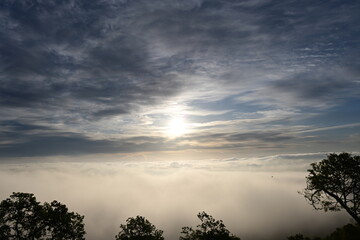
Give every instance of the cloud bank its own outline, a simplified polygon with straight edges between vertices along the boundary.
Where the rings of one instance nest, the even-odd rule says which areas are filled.
[[[194,226],[198,224],[196,214],[201,211],[205,211],[216,218],[222,220],[231,232],[246,240],[273,239],[284,239],[288,236],[300,232],[310,236],[327,234],[337,227],[348,222],[350,218],[344,213],[324,213],[313,210],[297,192],[305,187],[304,171],[254,171],[235,170],[226,164],[211,161],[209,162],[161,162],[113,163],[102,164],[96,163],[57,163],[51,164],[39,163],[18,165],[14,164],[2,165],[0,177],[0,196],[3,200],[15,191],[28,192],[34,193],[39,201],[51,201],[55,199],[67,205],[70,210],[85,215],[86,238],[90,240],[97,239],[112,239],[119,231],[119,225],[125,222],[126,218],[138,215],[146,216],[157,228],[164,230],[166,239],[177,239],[183,226]],[[239,161],[235,159],[229,159],[224,162]]]

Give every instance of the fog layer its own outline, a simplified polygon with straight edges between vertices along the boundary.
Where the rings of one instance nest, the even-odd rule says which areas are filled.
[[[205,167],[199,167],[178,163],[163,162],[154,164],[148,163],[136,166],[122,163],[55,163],[47,164],[43,163],[25,164],[0,164],[0,199],[5,199],[13,192],[33,192],[40,202],[57,200],[67,205],[71,211],[75,211],[85,216],[86,239],[90,240],[101,239],[113,239],[119,231],[119,225],[125,222],[126,218],[141,215],[147,218],[158,228],[164,230],[165,239],[178,239],[182,226],[194,226],[198,224],[197,213],[201,211],[205,211],[217,219],[223,220],[228,229],[243,240],[270,239],[286,239],[286,236],[300,232],[310,235],[320,235],[328,233],[349,220],[348,216],[344,213],[324,213],[313,210],[297,192],[305,187],[306,171],[280,172],[266,172],[246,171],[217,168],[212,168],[210,163]]]

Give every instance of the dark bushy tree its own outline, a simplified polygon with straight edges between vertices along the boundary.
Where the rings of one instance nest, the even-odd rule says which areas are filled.
[[[137,216],[136,218],[128,218],[125,225],[121,224],[120,227],[120,232],[115,236],[116,240],[164,240],[163,235],[162,237],[163,231],[159,230],[145,218],[141,216]]]
[[[338,211],[341,209],[345,209],[350,216],[360,225],[360,156],[353,156],[348,153],[334,154],[327,155],[327,158],[317,163],[311,163],[311,169],[308,170],[309,174],[307,177],[307,186],[303,193],[304,196],[313,207],[318,210],[333,211]]]
[[[290,240],[312,240],[308,237],[306,237],[301,234],[296,234],[296,235],[288,237],[287,239]]]
[[[55,240],[83,240],[85,234],[83,220],[84,217],[74,212],[69,212],[66,206],[56,201],[42,205],[38,202],[33,194],[29,193],[21,193],[14,193],[8,198],[4,200],[0,203],[0,240],[46,240],[50,239]]]
[[[352,224],[348,224],[340,228],[338,228],[333,232],[327,236],[322,238],[318,237],[310,238],[311,237],[306,237],[302,234],[298,234],[288,237],[287,240],[359,240],[360,238],[360,227]]]
[[[211,216],[204,212],[197,214],[197,217],[201,220],[201,224],[197,225],[197,229],[194,230],[192,227],[183,227],[181,233],[180,240],[239,240],[241,239],[237,237],[231,234],[230,234],[229,230],[227,230],[222,220],[216,220]]]
[[[44,222],[42,221],[43,215],[43,211],[42,207],[33,194],[25,193],[13,193],[10,197],[4,200],[0,203],[0,226],[2,239],[39,239],[44,233]]]
[[[356,226],[351,224],[347,224],[341,228],[337,228],[335,231],[325,238],[323,239],[326,240],[359,240],[360,238],[360,230],[359,226]]]
[[[50,237],[49,239],[55,240],[74,239],[84,239],[85,234],[83,220],[85,217],[73,212],[69,212],[67,206],[56,201],[52,201],[54,202],[44,204],[44,215],[45,213],[44,221],[46,228],[46,235]]]

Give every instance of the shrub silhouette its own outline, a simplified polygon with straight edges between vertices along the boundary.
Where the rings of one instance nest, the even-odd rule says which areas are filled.
[[[325,238],[323,239],[326,240],[359,240],[360,238],[360,228],[351,224],[347,224],[341,228],[337,228],[335,231]]]
[[[312,238],[308,237],[306,237],[302,234],[298,234],[291,236],[288,237],[287,240],[359,240],[360,238],[360,227],[350,224],[348,224],[340,228],[338,228],[333,232],[327,236],[323,238],[317,237]]]
[[[134,218],[128,218],[125,225],[121,224],[120,227],[121,231],[115,236],[116,240],[164,240],[163,235],[162,237],[163,231],[159,230],[145,218],[141,216],[138,216]]]
[[[183,227],[181,232],[182,236],[180,236],[180,240],[239,240],[241,239],[237,237],[231,234],[230,234],[229,230],[227,230],[222,220],[216,220],[211,216],[204,212],[201,212],[196,216],[200,219],[201,223],[200,225],[197,225],[197,229],[195,229],[195,230],[190,227]]]
[[[297,235],[290,236],[286,239],[288,240],[311,240],[310,238],[306,237],[301,234],[295,234]]]

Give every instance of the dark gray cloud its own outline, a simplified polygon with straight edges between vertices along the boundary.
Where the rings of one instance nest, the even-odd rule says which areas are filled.
[[[92,140],[80,134],[69,132],[62,132],[50,127],[46,127],[37,125],[32,125],[11,121],[1,123],[2,131],[0,135],[2,139],[6,139],[9,143],[0,145],[0,156],[4,158],[7,157],[43,156],[56,155],[83,154],[90,151],[94,153],[99,152],[113,152],[115,146],[111,141],[105,140]]]
[[[289,140],[294,138],[294,136],[289,135],[280,131],[271,131],[259,130],[257,131],[250,131],[239,133],[225,133],[203,134],[195,134],[189,137],[179,138],[182,140],[188,140],[190,141],[195,140],[199,142],[207,142],[211,141],[216,142],[216,141],[223,142],[245,142],[250,141],[269,142],[273,142],[284,141]]]
[[[46,3],[35,1],[26,1],[22,2],[4,1],[1,7],[1,13],[3,20],[1,48],[3,70],[1,74],[2,83],[0,104],[4,107],[19,107],[46,110],[49,114],[59,108],[66,111],[72,108],[64,104],[58,104],[60,99],[66,98],[66,102],[73,105],[80,101],[96,103],[93,107],[100,109],[84,109],[84,113],[93,112],[96,117],[129,112],[138,104],[150,104],[155,102],[163,96],[170,96],[176,93],[180,83],[168,74],[160,71],[160,75],[148,66],[147,44],[140,37],[132,35],[128,26],[120,26],[122,20],[115,18],[126,9],[126,4],[98,1],[91,2],[85,1],[70,1]],[[108,103],[126,105],[113,111],[103,110]],[[114,28],[109,24],[112,20],[119,20]]]
[[[347,69],[319,69],[316,71],[311,71],[298,74],[289,79],[284,79],[274,82],[273,85],[276,90],[283,93],[290,94],[296,98],[303,101],[327,101],[345,99],[345,96],[352,96],[358,97],[360,86],[357,81],[360,77],[358,74],[353,74]]]
[[[95,139],[79,133],[70,132],[66,132],[60,129],[38,125],[34,125],[11,121],[5,121],[0,123],[1,128],[0,139],[7,142],[0,145],[0,155],[1,159],[6,161],[6,158],[15,157],[29,157],[52,156],[60,156],[79,155],[99,153],[111,153],[124,152],[128,153],[142,151],[153,151],[170,149],[166,145],[166,139],[158,137],[134,137],[119,139]]]
[[[231,134],[228,138],[229,140],[234,141],[241,141],[254,140],[258,140],[267,142],[271,142],[284,141],[288,140],[293,139],[293,137],[288,135],[283,135],[285,134],[281,132],[269,131],[257,131],[253,132],[245,133]]]
[[[54,156],[71,156],[102,153],[116,153],[121,152],[125,153],[140,152],[138,151],[148,152],[164,150],[172,150],[163,142],[154,142],[156,143],[148,142],[132,142],[127,139],[109,140],[100,140],[94,139],[78,134],[56,132],[58,133],[46,134],[31,134],[32,137],[18,136],[14,139],[9,138],[9,141],[13,140],[12,142],[0,145],[0,157],[5,161],[11,157],[31,157]]]

